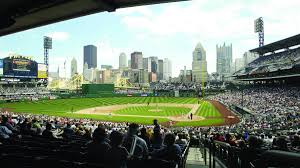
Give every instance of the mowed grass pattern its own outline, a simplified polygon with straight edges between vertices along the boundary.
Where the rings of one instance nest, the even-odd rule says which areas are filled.
[[[221,114],[219,112],[210,102],[206,101],[202,101],[200,106],[195,114],[199,116],[206,117],[221,117]]]
[[[175,116],[189,113],[191,109],[190,108],[178,107],[170,107],[158,106],[156,109],[156,106],[139,106],[137,107],[128,107],[114,112],[114,114],[132,115],[151,116]],[[160,111],[153,111],[151,110],[156,110],[158,109]]]
[[[52,116],[68,117],[75,118],[87,118],[107,121],[120,122],[134,122],[144,124],[152,124],[153,119],[158,116],[163,117],[158,119],[161,122],[166,122],[170,120],[165,116],[171,116],[189,112],[191,110],[189,108],[167,107],[160,112],[148,112],[147,108],[151,107],[144,107],[144,109],[122,109],[125,111],[120,111],[117,113],[129,114],[133,116],[117,116],[101,115],[81,114],[71,113],[71,110],[76,111],[89,108],[112,105],[131,104],[163,103],[186,104],[197,104],[200,100],[196,98],[185,98],[163,97],[114,97],[112,98],[85,98],[67,99],[45,100],[30,102],[24,102],[8,103],[2,104],[2,108],[10,108],[12,111],[17,112],[37,114],[44,114]],[[217,117],[222,115],[208,102],[206,101],[200,101],[201,107],[197,110],[196,115],[206,117]],[[202,121],[182,122],[177,123],[176,126],[207,126],[222,122],[224,119],[206,119]],[[154,117],[140,117],[143,116],[150,116],[150,115]]]
[[[66,99],[46,100],[42,101],[26,102],[10,103],[4,104],[4,107],[13,109],[17,112],[23,112],[38,113],[36,114],[47,112],[53,112],[57,113],[66,112],[71,112],[72,107],[74,111],[82,110],[83,109],[95,107],[112,105],[129,104],[135,104],[158,103],[165,103],[188,104],[192,104],[197,103],[198,99],[194,98],[179,98],[157,97],[130,97],[122,98],[116,97],[118,98],[92,98],[70,99]]]

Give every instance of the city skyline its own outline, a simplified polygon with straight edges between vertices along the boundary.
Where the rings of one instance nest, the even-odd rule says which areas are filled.
[[[58,66],[63,69],[63,62],[67,62],[66,69],[70,71],[70,64],[73,57],[78,61],[78,71],[82,74],[82,46],[89,44],[97,45],[98,51],[98,65],[105,64],[113,65],[114,68],[118,67],[118,56],[122,51],[129,57],[131,52],[136,51],[142,51],[145,56],[155,55],[161,58],[168,58],[172,60],[173,66],[173,76],[178,76],[180,70],[185,66],[190,70],[192,60],[191,53],[197,42],[201,42],[207,53],[207,68],[209,73],[216,72],[216,56],[215,45],[222,42],[233,43],[233,59],[240,57],[249,50],[258,46],[258,38],[254,31],[254,20],[259,17],[263,17],[265,24],[265,44],[273,42],[299,33],[300,25],[300,18],[291,17],[297,15],[300,2],[296,0],[291,0],[286,2],[266,0],[262,2],[257,0],[251,1],[239,1],[233,0],[217,3],[217,4],[207,0],[193,0],[191,1],[121,9],[111,13],[101,13],[70,20],[33,29],[6,36],[0,37],[0,57],[6,57],[10,52],[14,52],[23,55],[33,56],[33,59],[39,62],[43,62],[42,36],[47,35],[53,37],[53,48],[50,52],[50,71],[56,71]],[[269,6],[266,10],[264,6]]]

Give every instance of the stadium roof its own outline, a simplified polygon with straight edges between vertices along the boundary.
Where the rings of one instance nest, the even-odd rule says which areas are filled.
[[[262,55],[263,54],[270,52],[272,52],[278,50],[287,48],[298,45],[300,44],[300,34],[281,40],[265,45],[261,47],[250,50],[250,52],[254,52]]]
[[[236,79],[234,80],[243,81],[253,81],[268,80],[276,79],[291,78],[300,77],[300,74],[294,74],[292,75],[283,75],[281,76],[267,77],[251,78],[240,79]]]
[[[96,13],[105,11],[112,12],[119,8],[123,8],[137,6],[171,2],[182,1],[188,1],[186,0],[0,0],[0,36],[1,36],[33,28],[65,20]]]

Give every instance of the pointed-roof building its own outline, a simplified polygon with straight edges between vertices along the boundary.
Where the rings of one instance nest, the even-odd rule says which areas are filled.
[[[193,60],[192,64],[193,82],[206,82],[208,76],[207,69],[206,52],[204,48],[200,42],[196,45],[196,46],[193,52]]]

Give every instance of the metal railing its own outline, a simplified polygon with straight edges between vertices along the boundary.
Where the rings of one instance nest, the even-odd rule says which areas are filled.
[[[243,151],[239,148],[231,146],[227,143],[219,141],[212,141],[206,138],[202,138],[200,141],[200,149],[204,160],[204,164],[211,168],[256,168],[280,167],[289,168],[293,168],[300,167],[300,153],[288,152],[284,151],[272,150],[266,150],[260,155],[258,159],[253,160],[245,159],[245,155],[241,157]]]

